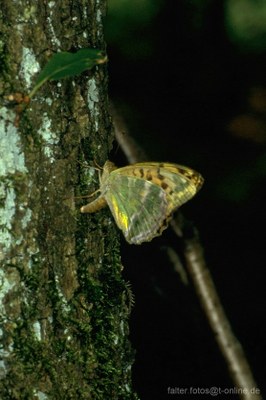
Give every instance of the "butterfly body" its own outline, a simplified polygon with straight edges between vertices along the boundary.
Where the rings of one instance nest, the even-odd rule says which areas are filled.
[[[87,212],[91,213],[96,211],[108,204],[118,226],[122,230],[127,242],[135,244],[140,244],[143,242],[152,240],[155,236],[159,236],[166,227],[169,220],[174,210],[178,208],[187,201],[192,198],[201,187],[203,183],[203,179],[201,175],[195,171],[187,167],[169,163],[161,163],[151,162],[139,163],[120,168],[117,168],[112,162],[107,161],[103,168],[103,172],[100,179],[100,195],[97,199],[81,208],[81,212]]]

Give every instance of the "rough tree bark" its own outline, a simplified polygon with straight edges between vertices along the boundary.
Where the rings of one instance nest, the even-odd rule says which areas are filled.
[[[1,66],[0,86],[1,94],[0,129],[0,248],[1,273],[0,310],[1,322],[0,399],[136,399],[131,387],[131,374],[132,352],[127,338],[129,301],[127,287],[121,277],[121,265],[117,240],[108,210],[94,215],[81,215],[79,211],[80,204],[73,197],[97,188],[97,174],[86,172],[80,161],[104,163],[111,146],[111,126],[108,110],[106,66],[100,66],[75,78],[46,84],[36,96],[21,117],[18,127],[14,123],[15,115],[14,108],[4,99],[6,95],[16,92],[28,93],[33,85],[36,74],[54,52],[75,50],[86,47],[104,49],[103,29],[102,25],[106,5],[104,0],[18,1],[0,0],[1,26],[0,52]],[[84,184],[86,174],[92,185]]]

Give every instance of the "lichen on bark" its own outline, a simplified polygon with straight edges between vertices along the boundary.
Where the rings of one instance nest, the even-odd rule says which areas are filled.
[[[0,370],[0,397],[4,399],[107,399],[136,399],[131,386],[132,351],[128,339],[128,292],[121,274],[121,265],[116,231],[108,210],[92,216],[79,215],[80,202],[74,198],[85,188],[92,191],[96,177],[83,171],[82,161],[103,163],[108,156],[112,141],[107,92],[107,71],[105,66],[100,66],[75,78],[46,84],[22,114],[18,124],[14,124],[15,110],[5,99],[8,94],[16,92],[28,93],[39,68],[43,66],[54,52],[75,50],[83,47],[104,48],[102,20],[106,5],[104,0],[93,2],[62,0],[57,2],[29,1],[23,0],[19,2],[6,1],[1,8],[1,22],[2,40],[0,48],[1,67],[0,90],[1,94],[0,125],[0,202],[1,322],[0,336],[2,343]],[[91,188],[87,187],[86,176],[91,178]]]

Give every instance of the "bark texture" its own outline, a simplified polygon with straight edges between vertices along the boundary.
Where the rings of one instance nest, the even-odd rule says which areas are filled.
[[[11,93],[19,92],[27,94],[33,86],[35,76],[55,51],[73,51],[86,47],[104,49],[103,22],[106,4],[104,0],[86,1],[0,0],[0,53],[1,67],[0,86],[1,95],[0,124],[0,254],[1,269],[0,310],[1,323],[0,399],[136,399],[131,387],[131,374],[132,352],[127,338],[129,301],[128,290],[121,276],[121,265],[117,240],[109,210],[93,215],[80,215],[80,201],[75,201],[74,196],[97,190],[97,173],[82,166],[84,160],[103,164],[111,147],[111,126],[108,110],[106,66],[101,65],[75,78],[47,83],[36,95],[20,118],[19,124],[14,124],[16,110],[4,98]]]

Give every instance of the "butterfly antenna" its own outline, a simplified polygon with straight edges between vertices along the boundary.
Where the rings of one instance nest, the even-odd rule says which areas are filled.
[[[102,167],[98,164],[96,160],[93,160],[93,161],[95,165],[94,167],[91,167],[99,171],[102,171],[103,169],[103,167]]]

